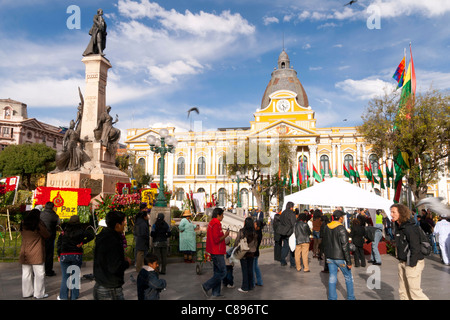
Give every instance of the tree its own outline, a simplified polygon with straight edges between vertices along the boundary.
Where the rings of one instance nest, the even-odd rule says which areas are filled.
[[[229,150],[226,156],[227,170],[228,176],[234,175],[238,171],[246,174],[245,180],[252,189],[252,193],[256,200],[258,207],[268,211],[268,206],[272,198],[281,194],[283,189],[287,187],[287,184],[283,185],[283,179],[280,177],[288,177],[290,168],[294,166],[293,153],[293,148],[287,140],[276,138],[274,143],[269,144],[259,141],[255,142],[246,140],[244,145],[238,145],[237,148]],[[263,198],[266,207],[267,208],[263,208]]]
[[[0,154],[0,171],[3,176],[12,176],[17,175],[21,176],[27,190],[31,190],[33,186],[31,182],[32,177],[41,174],[46,174],[55,169],[55,161],[56,151],[44,144],[38,143],[31,144],[11,145],[5,148]]]
[[[439,173],[443,171],[448,163],[450,147],[450,96],[436,90],[432,90],[425,93],[410,97],[404,104],[399,107],[400,98],[397,92],[387,94],[380,98],[376,98],[369,102],[368,108],[362,116],[363,124],[357,130],[372,147],[373,151],[378,155],[383,155],[387,159],[393,159],[398,177],[406,177],[406,182],[413,194],[416,202],[425,197],[428,189],[428,185],[436,182]]]

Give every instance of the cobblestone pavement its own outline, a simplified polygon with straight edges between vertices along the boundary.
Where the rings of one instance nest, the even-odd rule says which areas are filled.
[[[304,273],[288,266],[283,267],[273,259],[273,249],[262,249],[259,263],[263,278],[263,286],[258,286],[253,290],[247,293],[242,293],[237,290],[240,286],[242,279],[241,269],[239,265],[234,267],[235,289],[223,288],[222,293],[226,300],[254,301],[261,300],[327,300],[328,274],[322,273],[323,267],[323,262],[312,258],[312,252],[309,257],[311,273]],[[368,263],[366,268],[352,268],[354,281],[355,293],[357,300],[399,300],[398,289],[397,260],[389,255],[382,255],[382,266],[373,266]],[[206,300],[199,286],[212,276],[212,266],[210,262],[202,264],[186,264],[178,258],[170,258],[166,274],[159,276],[167,280],[167,289],[161,293],[161,300],[184,300],[197,301]],[[425,268],[422,275],[422,287],[426,295],[432,300],[450,300],[450,266],[443,265],[437,255],[433,255],[426,258]],[[16,263],[0,263],[0,300],[31,300],[21,298],[21,264]],[[44,300],[57,300],[61,278],[61,271],[57,262],[55,262],[55,271],[57,275],[53,277],[46,277],[46,292],[50,296]],[[130,278],[136,278],[137,274],[134,268],[129,268],[125,273],[124,295],[126,300],[137,300],[136,284]],[[81,284],[80,300],[92,300],[92,289],[95,281],[82,279]],[[337,288],[339,300],[344,300],[346,293],[344,278],[339,271]],[[81,275],[92,274],[92,261],[88,261],[82,266]],[[201,267],[201,275],[196,272],[197,267]]]

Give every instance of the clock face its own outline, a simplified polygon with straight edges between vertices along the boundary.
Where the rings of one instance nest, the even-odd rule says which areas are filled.
[[[288,100],[283,99],[278,101],[276,106],[279,111],[281,112],[285,112],[289,110],[290,106],[290,104]]]

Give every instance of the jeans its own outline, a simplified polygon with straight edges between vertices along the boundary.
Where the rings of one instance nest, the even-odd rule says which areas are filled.
[[[226,277],[227,273],[224,255],[217,255],[211,254],[211,258],[213,263],[213,277],[208,280],[203,284],[203,288],[207,291],[212,289],[212,296],[220,296],[221,290],[221,286],[222,280]]]
[[[123,290],[122,287],[114,288],[107,288],[100,285],[96,283],[94,286],[93,290],[93,294],[94,300],[124,300]]]
[[[376,227],[378,227],[378,229],[375,233],[374,237],[374,241],[372,243],[372,249],[371,251],[372,261],[374,261],[378,263],[381,263],[381,256],[379,252],[378,245],[380,241],[382,238],[382,225],[380,225],[377,224]],[[381,226],[381,230],[380,227],[380,226]]]
[[[351,269],[348,268],[345,260],[338,259],[340,260],[331,259],[327,258],[327,262],[329,270],[329,287],[328,300],[337,300],[337,293],[336,289],[337,283],[337,276],[338,268],[340,269],[344,277],[346,285],[347,291],[347,300],[355,300],[354,292],[353,279]]]
[[[261,272],[258,264],[258,260],[259,256],[255,256],[257,257],[254,257],[253,267],[253,271],[254,275],[252,284],[254,288],[255,284],[262,286],[263,284],[263,282]]]
[[[241,259],[240,260],[241,267],[242,273],[242,284],[241,289],[247,291],[251,290],[254,288],[253,283],[253,276],[254,278],[253,269],[254,257],[245,257]]]
[[[282,236],[281,240],[282,240],[281,256],[280,263],[281,261],[281,265],[287,265],[286,259],[289,254],[290,261],[290,265],[294,267],[295,267],[295,260],[293,252],[291,252],[289,245],[289,237],[287,236]]]
[[[60,255],[60,262],[62,275],[62,279],[60,288],[60,292],[59,296],[61,300],[69,300],[69,291],[71,292],[70,297],[71,300],[75,300],[79,298],[80,281],[81,275],[82,255],[80,254],[71,254],[67,255]]]
[[[164,274],[166,273],[167,259],[167,243],[165,242],[161,245],[154,246],[153,250],[156,256],[158,257],[160,265],[160,273]]]

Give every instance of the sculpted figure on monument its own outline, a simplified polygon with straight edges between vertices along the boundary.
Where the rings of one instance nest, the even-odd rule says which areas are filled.
[[[83,56],[94,54],[99,54],[105,56],[103,52],[106,46],[106,39],[107,31],[106,33],[107,26],[103,17],[103,9],[98,9],[96,14],[93,19],[93,25],[89,31],[89,35],[91,35],[91,39],[86,49],[83,54]]]
[[[119,141],[121,133],[119,129],[113,127],[113,123],[114,124],[118,122],[118,116],[116,113],[116,118],[114,122],[112,117],[109,113],[111,109],[111,106],[107,106],[105,111],[100,115],[98,121],[97,126],[94,130],[94,134],[95,138],[101,142],[102,146],[106,147],[110,154],[115,155],[117,142]]]
[[[80,98],[80,102],[77,109],[77,117],[75,121],[75,130],[79,135],[81,131],[81,122],[83,114],[84,104],[84,100],[83,96],[79,87],[78,87]]]
[[[84,151],[84,144],[87,140],[80,139],[79,133],[75,129],[75,124],[74,120],[71,120],[69,129],[66,132],[63,139],[63,150],[56,154],[56,169],[54,172],[72,171],[76,171],[80,169],[84,163],[90,160],[86,153]]]

